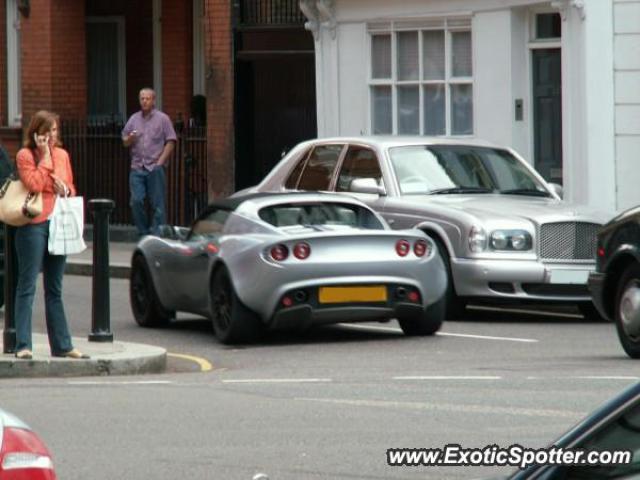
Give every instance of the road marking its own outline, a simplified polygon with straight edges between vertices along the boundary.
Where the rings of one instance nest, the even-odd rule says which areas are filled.
[[[222,380],[222,383],[321,383],[332,382],[332,379],[326,378],[300,378],[296,379],[290,378],[272,378],[270,379],[230,379]]]
[[[491,340],[506,341],[520,342],[527,343],[536,343],[540,341],[536,339],[519,338],[513,337],[506,337],[490,336],[467,334],[462,334],[442,332],[437,332],[436,335],[443,336],[449,336],[467,338],[471,338]]]
[[[576,376],[574,377],[569,377],[572,378],[576,379],[599,380],[639,380],[640,378],[640,377],[636,376]]]
[[[585,317],[580,314],[565,313],[559,312],[546,311],[532,310],[511,308],[495,307],[491,307],[476,305],[472,306],[468,306],[467,308],[474,310],[513,313],[519,313],[532,315],[545,316],[553,316],[571,318],[582,319]]]
[[[203,372],[211,371],[213,369],[213,365],[207,360],[203,358],[190,355],[173,353],[167,353],[167,356],[187,360],[192,361],[196,363],[200,366],[200,370]]]
[[[172,381],[158,380],[148,380],[144,381],[68,381],[67,383],[70,385],[159,385],[172,384]]]
[[[405,402],[389,401],[344,399],[334,398],[309,398],[299,397],[295,400],[313,402],[335,404],[359,407],[392,408],[397,408],[413,410],[426,410],[459,413],[488,414],[539,417],[545,417],[568,418],[576,419],[584,415],[584,412],[579,412],[564,410],[529,408],[508,407],[477,405],[456,405],[445,403]]]
[[[500,380],[503,378],[500,376],[398,376],[392,377],[394,381],[395,380]]]
[[[482,335],[464,334],[441,332],[437,332],[436,335],[441,336],[449,336],[467,338],[484,339],[488,340],[509,341],[529,343],[536,343],[540,340],[534,339],[507,337],[488,336]],[[372,330],[402,334],[402,330],[398,328],[388,327],[383,327],[368,325],[357,325],[340,323],[339,326],[359,330]]]

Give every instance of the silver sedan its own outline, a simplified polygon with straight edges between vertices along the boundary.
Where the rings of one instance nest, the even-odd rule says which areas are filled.
[[[315,324],[397,319],[406,335],[431,335],[439,329],[443,321],[446,278],[443,262],[432,240],[420,230],[392,231],[380,216],[358,200],[336,195],[303,193],[299,194],[257,194],[232,198],[213,203],[201,214],[190,229],[173,227],[162,236],[147,236],[140,241],[133,254],[130,287],[131,304],[135,319],[141,326],[157,326],[169,322],[177,310],[211,317],[216,335],[224,344],[254,340],[263,328],[303,328]]]
[[[449,278],[447,294],[447,318],[455,318],[461,314],[468,301],[479,300],[499,302],[536,301],[576,303],[586,315],[597,316],[586,286],[588,275],[595,267],[596,232],[613,214],[562,202],[559,186],[547,183],[533,168],[511,149],[475,140],[458,140],[418,137],[358,137],[311,140],[298,145],[284,158],[260,184],[247,191],[331,191],[359,198],[380,213],[394,229],[417,228],[427,233],[435,242],[445,262]]]

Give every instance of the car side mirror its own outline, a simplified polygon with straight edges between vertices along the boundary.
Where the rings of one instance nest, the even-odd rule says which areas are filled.
[[[350,183],[349,190],[351,192],[357,193],[376,194],[382,196],[386,195],[386,192],[383,186],[378,185],[378,183],[375,178],[359,178],[354,180]]]
[[[554,183],[549,183],[550,190],[555,194],[561,199],[563,198],[563,188],[560,184]]]

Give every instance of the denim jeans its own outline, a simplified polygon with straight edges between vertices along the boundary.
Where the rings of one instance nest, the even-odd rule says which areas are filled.
[[[62,300],[62,285],[66,256],[56,255],[50,255],[48,251],[49,221],[36,224],[29,224],[16,229],[15,240],[15,246],[18,268],[18,280],[16,288],[15,305],[16,351],[27,349],[32,349],[32,312],[38,274],[42,269],[45,295],[45,317],[50,347],[52,355],[59,354],[70,351],[73,347]]]
[[[157,167],[150,171],[144,170],[131,170],[129,179],[131,196],[130,205],[132,209],[133,219],[136,227],[140,235],[155,234],[159,234],[159,227],[166,223],[165,216],[165,169],[162,167]],[[151,223],[147,217],[144,200],[148,197],[152,210]]]

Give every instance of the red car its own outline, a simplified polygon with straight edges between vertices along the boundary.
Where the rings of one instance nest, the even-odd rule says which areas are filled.
[[[57,480],[49,450],[35,432],[23,422],[12,414],[0,409],[0,480]]]

